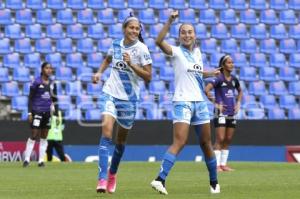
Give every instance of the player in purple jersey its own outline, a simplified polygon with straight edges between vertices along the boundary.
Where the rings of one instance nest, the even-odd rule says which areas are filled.
[[[28,167],[30,160],[30,156],[34,147],[36,139],[40,136],[38,167],[44,167],[45,165],[43,159],[45,155],[47,147],[47,139],[48,131],[50,127],[51,108],[54,104],[55,110],[54,114],[57,115],[57,110],[56,86],[50,79],[52,72],[52,67],[49,63],[45,62],[41,66],[41,75],[32,82],[30,86],[30,91],[28,103],[28,119],[32,132],[31,137],[27,139],[26,148],[24,154],[25,158],[23,163],[23,167]]]
[[[236,126],[236,120],[233,116],[239,112],[242,95],[242,91],[238,80],[235,76],[231,74],[233,70],[234,66],[232,58],[228,55],[224,55],[226,56],[221,57],[219,64],[219,68],[221,68],[221,74],[213,79],[214,80],[206,85],[205,92],[207,96],[208,96],[209,100],[213,102],[215,106],[214,123],[216,131],[216,141],[214,145],[215,154],[217,159],[218,171],[232,171],[234,170],[227,166],[227,161],[229,153],[229,145],[231,142]],[[215,97],[212,96],[210,92],[213,88],[215,92]],[[235,90],[237,90],[238,94],[235,98]]]

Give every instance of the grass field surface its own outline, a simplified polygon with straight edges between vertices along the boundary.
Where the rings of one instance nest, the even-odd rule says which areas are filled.
[[[209,191],[208,178],[208,174],[204,163],[184,162],[178,162],[176,163],[167,180],[166,185],[169,195],[165,196],[157,193],[150,187],[150,182],[156,177],[160,163],[134,162],[122,162],[119,169],[117,189],[115,194],[97,194],[95,190],[97,179],[97,163],[47,163],[45,168],[38,168],[36,162],[32,162],[28,168],[22,168],[21,163],[10,163],[0,162],[0,199],[96,199],[100,198],[141,199],[169,198],[174,199],[271,199],[300,199],[300,164],[281,163],[233,162],[230,165],[236,170],[232,172],[225,172],[219,173],[219,182],[221,186],[221,193],[216,195],[211,195]]]

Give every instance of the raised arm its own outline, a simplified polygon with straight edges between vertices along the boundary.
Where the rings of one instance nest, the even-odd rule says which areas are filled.
[[[172,55],[172,49],[170,45],[165,41],[164,40],[165,37],[170,28],[171,25],[178,16],[178,11],[173,11],[175,12],[172,12],[169,18],[163,27],[156,39],[156,43],[163,52],[168,55]]]
[[[112,61],[112,57],[108,55],[109,56],[106,56],[99,68],[97,72],[97,73],[94,74],[92,78],[93,83],[98,83],[101,78],[102,73],[107,69],[109,65]]]

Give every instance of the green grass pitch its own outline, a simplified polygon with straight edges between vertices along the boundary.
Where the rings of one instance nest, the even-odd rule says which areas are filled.
[[[170,174],[166,183],[169,196],[164,196],[157,193],[150,187],[150,182],[156,175],[159,169],[160,163],[134,162],[122,162],[119,169],[117,189],[115,194],[97,194],[95,190],[97,175],[97,163],[47,163],[45,168],[38,168],[36,162],[32,162],[28,168],[22,168],[21,163],[8,163],[0,162],[0,199],[97,199],[101,198],[140,199],[154,199],[158,198],[185,199],[267,199],[300,199],[300,164],[280,163],[237,162],[231,162],[231,166],[236,170],[232,172],[227,172],[219,173],[219,180],[221,187],[221,193],[217,195],[211,195],[209,191],[207,170],[204,163],[184,162],[177,162]]]

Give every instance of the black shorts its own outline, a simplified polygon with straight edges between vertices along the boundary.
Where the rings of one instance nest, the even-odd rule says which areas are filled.
[[[32,113],[32,118],[33,118],[31,123],[30,125],[32,129],[50,129],[50,120],[51,116],[50,112],[43,112],[41,113]]]
[[[236,128],[236,119],[234,119],[234,116],[219,116],[215,118],[214,119],[214,124],[215,128],[221,127],[232,128]]]

